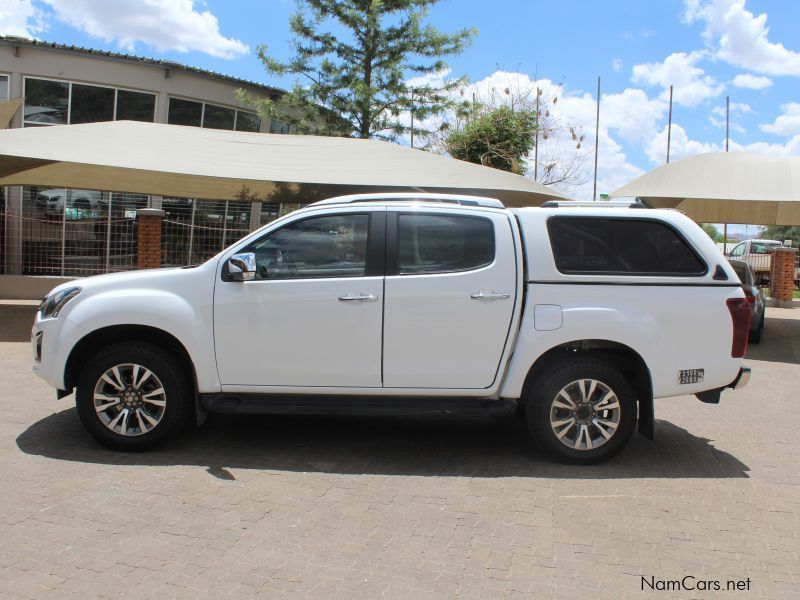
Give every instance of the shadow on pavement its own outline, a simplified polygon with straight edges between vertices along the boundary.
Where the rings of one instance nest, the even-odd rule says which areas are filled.
[[[31,331],[38,306],[35,304],[4,304],[0,306],[0,342],[29,342],[31,338]]]
[[[24,453],[56,459],[89,463],[159,466],[190,465],[205,467],[209,474],[223,480],[235,479],[229,469],[245,469],[324,473],[470,477],[518,477],[596,479],[633,478],[746,478],[749,468],[734,456],[714,447],[710,440],[698,437],[669,422],[657,421],[655,443],[636,434],[626,449],[606,463],[588,467],[578,467],[556,463],[531,446],[521,424],[514,419],[324,417],[234,417],[215,415],[200,430],[190,430],[156,451],[145,453],[122,453],[109,450],[93,440],[81,427],[74,407],[47,417],[33,424],[17,438],[17,445]]]
[[[793,364],[800,364],[800,319],[769,317],[765,321],[765,325],[760,344],[748,344],[746,359]]]

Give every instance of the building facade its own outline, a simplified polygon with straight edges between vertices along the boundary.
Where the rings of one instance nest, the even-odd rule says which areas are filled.
[[[0,37],[0,103],[17,99],[23,103],[7,123],[0,123],[0,127],[41,127],[115,120],[134,120],[251,132],[289,133],[289,126],[276,120],[262,120],[252,107],[239,101],[235,93],[238,88],[255,97],[278,99],[286,92],[276,88],[166,61],[10,37]],[[60,190],[16,186],[5,188],[0,208],[0,275],[69,277],[135,268],[135,210],[146,207],[164,210],[164,265],[180,265],[200,262],[234,240],[275,217],[279,208],[244,199],[240,202],[195,201],[190,198],[164,198],[137,194],[135,189],[125,194],[88,190]]]

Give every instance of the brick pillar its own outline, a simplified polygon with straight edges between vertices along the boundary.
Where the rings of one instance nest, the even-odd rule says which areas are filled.
[[[165,214],[163,210],[147,208],[137,210],[138,234],[137,263],[137,268],[142,269],[161,268],[161,244],[162,220]]]
[[[795,271],[798,252],[798,248],[788,247],[779,247],[771,253],[771,296],[776,300],[779,307],[792,308],[793,304],[792,300],[793,296]]]

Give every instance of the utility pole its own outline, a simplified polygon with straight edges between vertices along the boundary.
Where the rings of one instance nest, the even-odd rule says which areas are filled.
[[[410,147],[414,149],[414,91],[412,87],[410,91],[411,106],[410,111],[411,119],[410,142]]]
[[[666,159],[666,163],[669,164],[670,158],[671,131],[672,114],[673,98],[673,87],[674,86],[670,85],[669,92],[669,108],[668,125],[667,144]]]
[[[729,150],[729,96],[726,96],[726,132],[725,151],[728,152]]]
[[[600,78],[598,75],[597,86],[597,95],[596,118],[596,132],[594,164],[594,173],[593,196],[593,201],[596,201],[597,189],[597,173],[598,159],[599,137],[599,125],[600,103]]]
[[[534,152],[534,181],[538,181],[538,152],[539,130],[539,116],[540,104],[541,88],[537,87],[536,92],[536,109],[535,107],[536,115],[535,129]]]

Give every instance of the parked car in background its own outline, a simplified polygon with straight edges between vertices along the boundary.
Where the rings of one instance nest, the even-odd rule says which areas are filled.
[[[749,342],[756,344],[760,342],[762,332],[765,322],[765,318],[766,298],[763,289],[756,284],[756,277],[750,265],[746,262],[734,259],[728,259],[740,280],[747,300],[751,307],[751,315],[749,337]]]
[[[61,217],[64,213],[66,201],[67,220],[86,218],[94,218],[96,212],[102,209],[102,195],[100,191],[91,190],[54,188],[41,191],[36,195],[36,206],[48,217]]]
[[[749,264],[755,276],[755,282],[759,285],[767,285],[770,279],[771,259],[771,253],[774,249],[783,246],[782,242],[776,240],[758,239],[752,239],[743,241],[734,247],[727,256],[732,259],[743,261]]]

